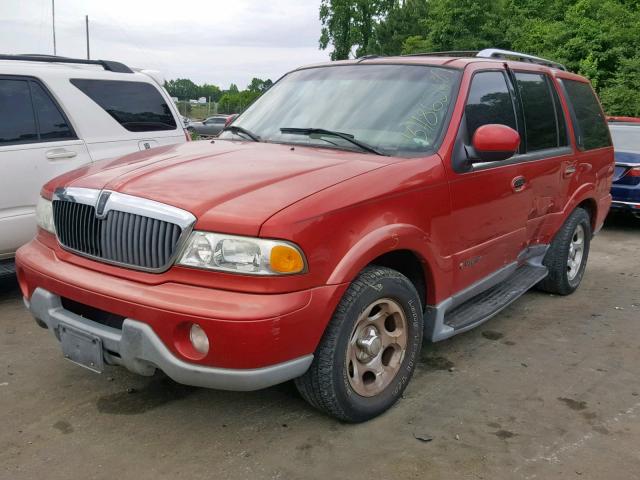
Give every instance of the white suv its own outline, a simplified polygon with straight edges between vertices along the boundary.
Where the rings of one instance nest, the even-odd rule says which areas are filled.
[[[30,240],[36,230],[35,211],[41,186],[51,178],[88,163],[158,146],[185,142],[189,139],[174,103],[162,86],[162,79],[154,72],[130,68],[118,62],[73,59],[32,55],[0,55],[0,277],[5,272],[18,247]]]

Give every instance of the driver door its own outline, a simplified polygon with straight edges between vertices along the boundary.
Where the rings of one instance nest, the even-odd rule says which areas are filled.
[[[464,112],[454,150],[450,180],[450,190],[452,206],[451,231],[456,233],[450,240],[450,253],[453,258],[453,291],[458,292],[488,277],[502,268],[517,260],[518,254],[526,247],[526,227],[531,196],[531,190],[526,182],[521,184],[524,178],[522,165],[513,159],[492,162],[468,164],[464,147],[470,145],[476,129],[484,124],[502,124],[517,130],[518,125],[512,87],[504,70],[476,71],[472,75]]]

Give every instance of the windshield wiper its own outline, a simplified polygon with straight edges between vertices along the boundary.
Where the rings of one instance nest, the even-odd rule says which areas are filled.
[[[314,135],[312,134],[333,136],[341,138],[355,145],[368,152],[383,156],[389,156],[364,142],[355,139],[353,135],[345,133],[319,128],[298,128],[288,127],[286,128],[280,128],[280,132],[286,134]]]
[[[248,137],[255,142],[260,142],[261,140],[259,136],[252,132],[240,126],[234,125],[230,125],[226,127],[221,131],[230,131],[235,134],[243,134]]]

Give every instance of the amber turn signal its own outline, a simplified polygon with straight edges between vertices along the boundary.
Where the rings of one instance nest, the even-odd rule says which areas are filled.
[[[301,253],[295,247],[284,245],[277,245],[272,248],[270,254],[270,264],[271,270],[280,273],[298,273],[304,270],[304,261]]]

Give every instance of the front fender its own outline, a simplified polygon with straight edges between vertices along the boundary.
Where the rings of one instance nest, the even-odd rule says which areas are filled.
[[[430,237],[427,233],[412,225],[404,224],[393,224],[383,226],[368,233],[356,243],[352,247],[336,266],[328,280],[327,284],[336,284],[354,281],[359,272],[379,256],[393,251],[406,250],[413,252],[421,261],[429,291],[428,302],[432,301],[432,297],[436,298],[440,297],[439,292],[447,287],[447,281],[434,275],[434,271],[450,271],[450,261],[443,259],[435,254]]]

